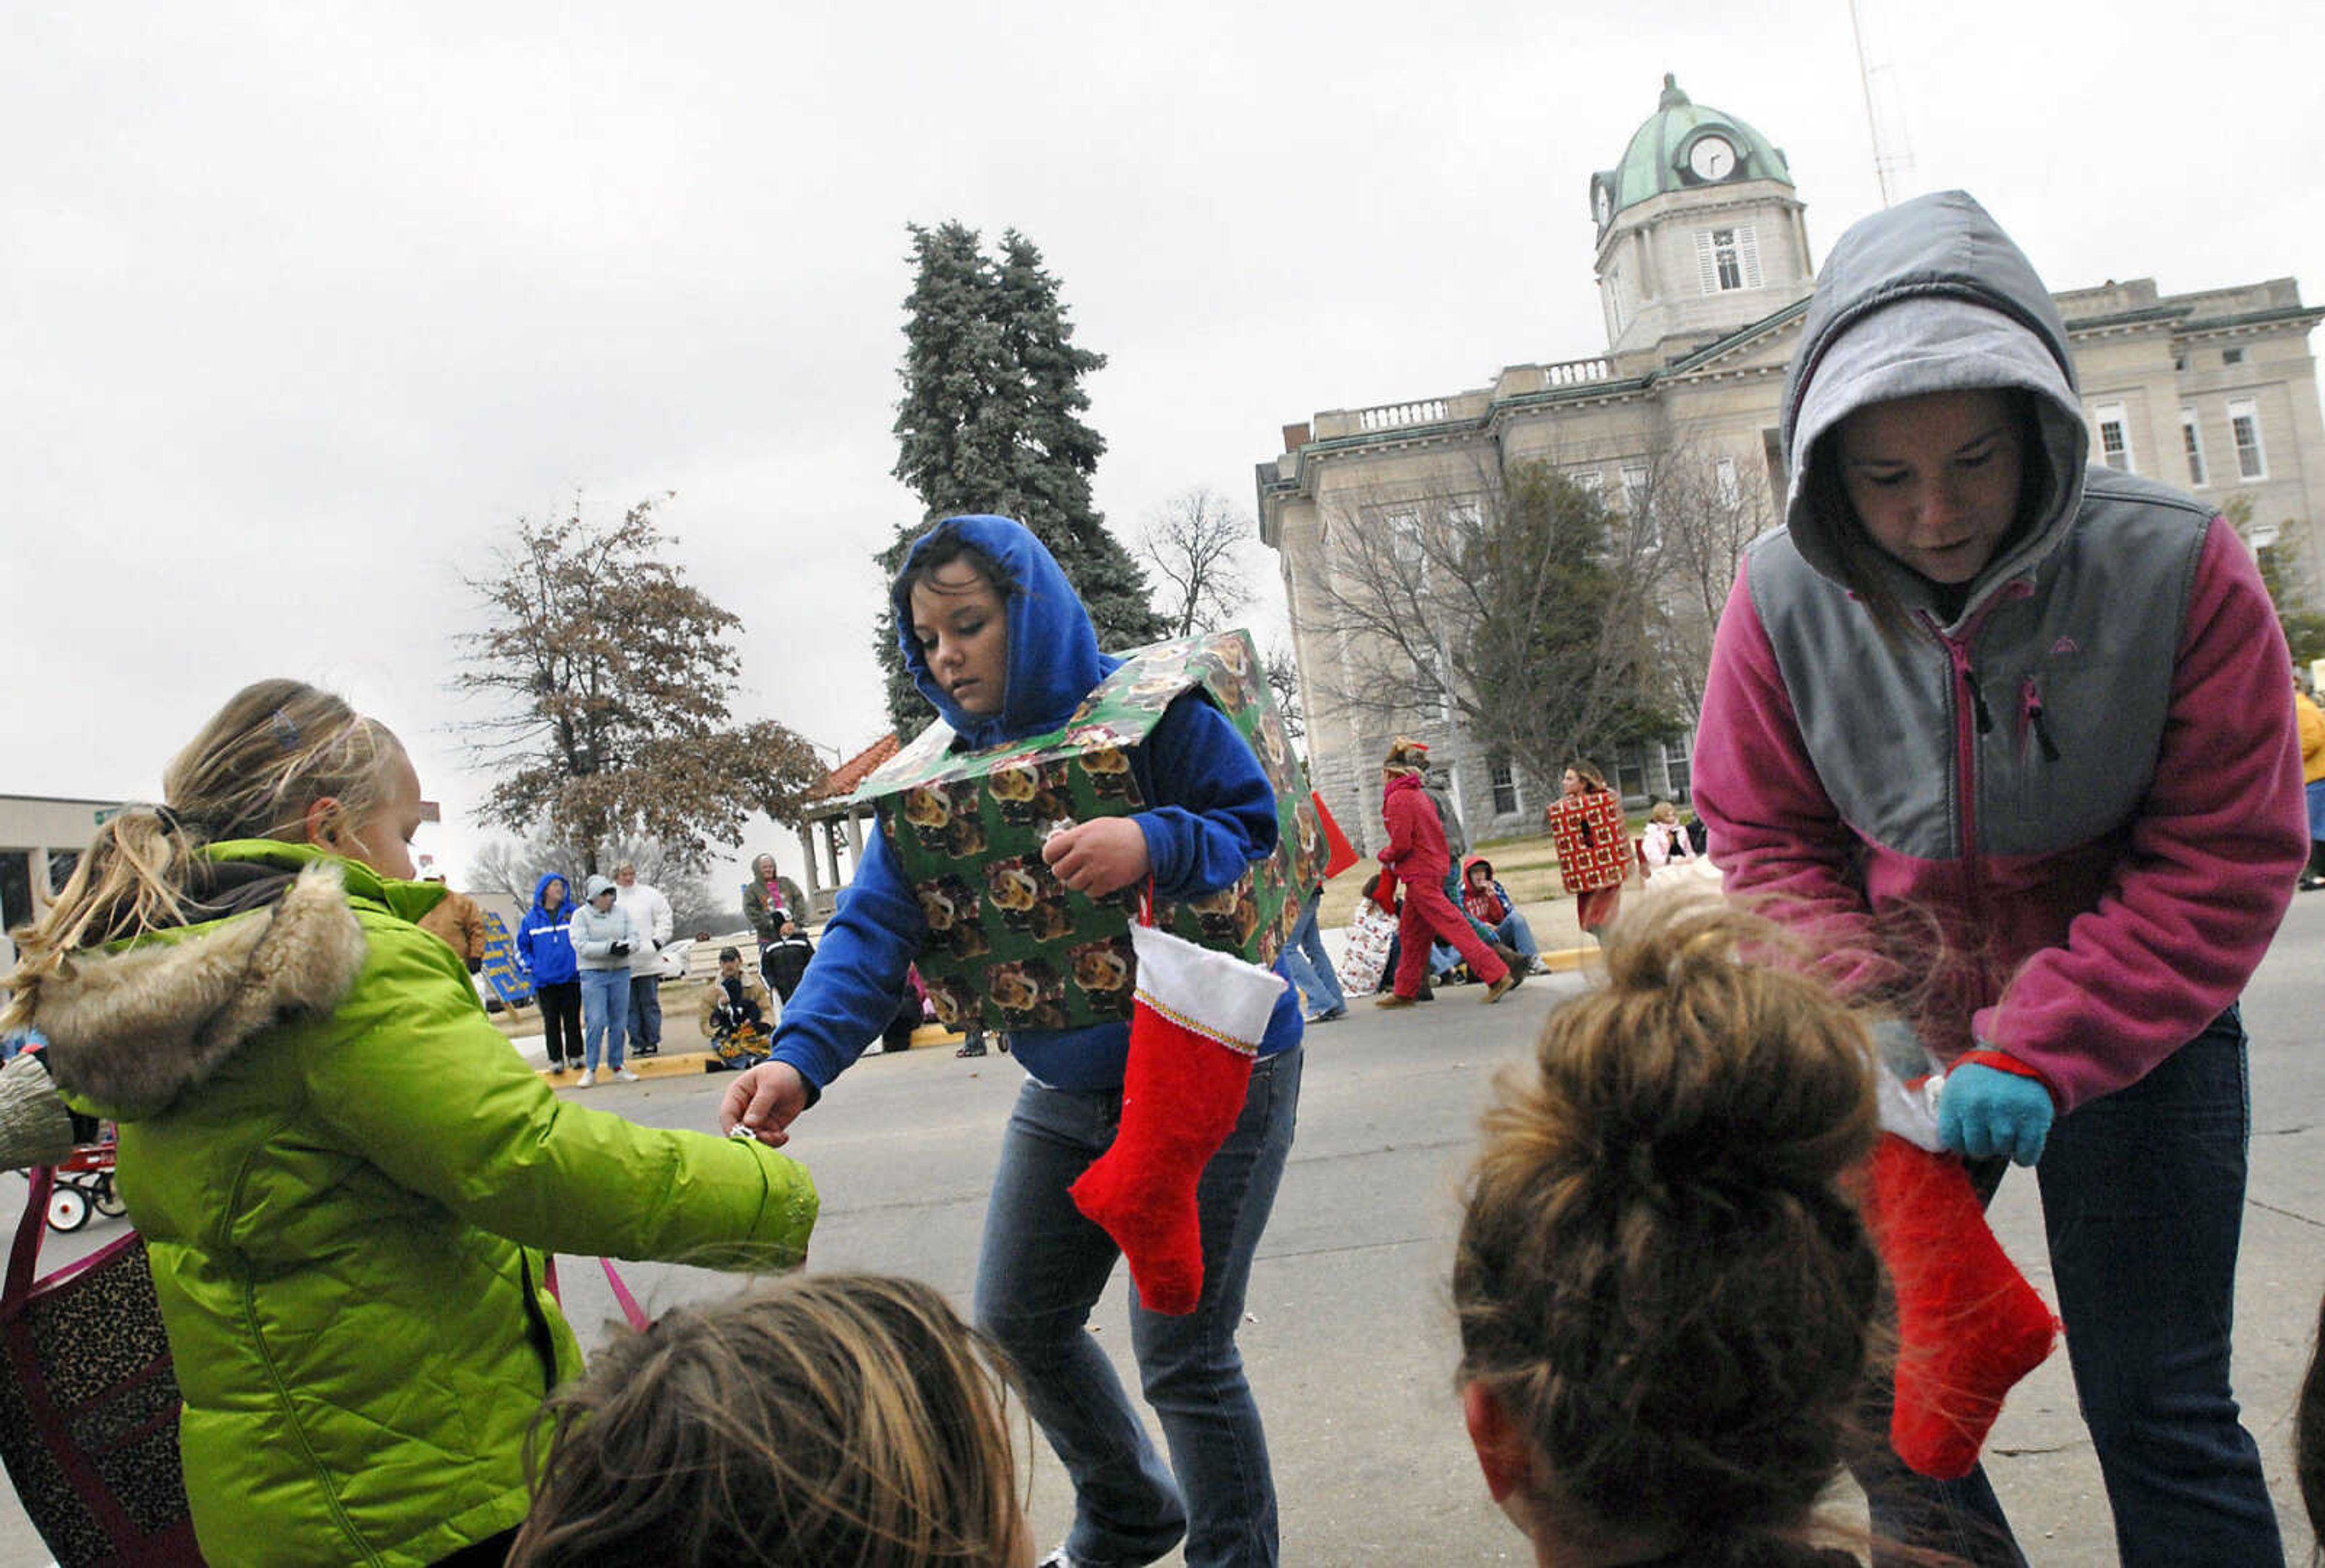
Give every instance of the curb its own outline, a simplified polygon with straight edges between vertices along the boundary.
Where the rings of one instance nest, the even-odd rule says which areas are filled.
[[[709,1064],[717,1059],[709,1052],[687,1052],[641,1058],[630,1057],[624,1063],[643,1080],[659,1077],[699,1074],[714,1071]],[[553,1072],[544,1065],[534,1070],[554,1088],[564,1089],[575,1087],[579,1075],[578,1071],[570,1068]]]

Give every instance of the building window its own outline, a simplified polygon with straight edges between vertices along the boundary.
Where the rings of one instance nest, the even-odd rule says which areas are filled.
[[[1669,798],[1675,803],[1684,803],[1691,797],[1691,758],[1688,744],[1684,742],[1672,742],[1665,744],[1664,757],[1670,789]]]
[[[1647,793],[1647,772],[1644,752],[1639,746],[1626,747],[1618,756],[1614,783],[1618,794],[1626,802],[1644,798]]]
[[[1643,545],[1651,549],[1657,545],[1657,534],[1650,487],[1649,469],[1640,465],[1624,465],[1620,470],[1625,514]]]
[[[1706,296],[1726,292],[1758,289],[1763,285],[1755,228],[1749,224],[1696,231],[1700,291]]]
[[[2181,413],[2184,446],[2191,486],[2200,488],[2207,485],[2208,478],[2203,453],[2198,413],[2193,407],[2182,407]]]
[[[2183,353],[2175,353],[2173,357],[2173,367],[2176,372],[2185,372],[2188,366],[2187,356]]]
[[[12,927],[32,919],[36,912],[33,905],[30,853],[23,850],[0,850],[0,928]]]
[[[2222,363],[2227,366],[2241,365],[2245,362],[2246,351],[2241,348],[2228,348],[2222,350]]]
[[[1401,511],[1386,515],[1385,520],[1390,532],[1392,550],[1396,561],[1408,567],[1417,564],[1422,557],[1422,523],[1417,512]]]
[[[2265,455],[2256,404],[2253,399],[2231,399],[2228,405],[2230,425],[2236,446],[2239,475],[2245,480],[2264,480],[2268,477]]]
[[[1722,456],[1716,459],[1714,466],[1715,487],[1719,506],[1731,511],[1740,504],[1741,493],[1737,464],[1731,457]]]
[[[2102,460],[2107,466],[2122,471],[2132,472],[2135,470],[2128,433],[2127,419],[2125,406],[2119,404],[2098,405],[2094,410],[2094,418],[2098,427]]]
[[[1571,471],[1566,476],[1571,482],[1595,502],[1603,503],[1604,484],[1602,471],[1594,468]]]
[[[1513,765],[1508,758],[1497,756],[1489,759],[1489,772],[1494,812],[1496,816],[1514,814],[1520,809]]]
[[[69,849],[52,849],[48,853],[47,860],[49,886],[46,895],[52,900],[60,894],[78,865],[81,850]]]

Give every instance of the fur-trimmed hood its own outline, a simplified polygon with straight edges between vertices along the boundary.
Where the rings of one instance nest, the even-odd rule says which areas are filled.
[[[32,1021],[47,1038],[49,1068],[65,1092],[105,1115],[130,1121],[159,1112],[211,1074],[249,1039],[272,1025],[296,1016],[328,1015],[348,995],[367,956],[367,940],[348,899],[343,867],[321,858],[303,868],[268,906],[206,923],[162,932],[120,951],[78,953],[40,984]]]

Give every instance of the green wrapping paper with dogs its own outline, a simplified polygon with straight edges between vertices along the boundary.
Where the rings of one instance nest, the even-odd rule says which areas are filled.
[[[1041,845],[1060,826],[1147,809],[1131,760],[1173,699],[1198,689],[1228,718],[1256,756],[1275,794],[1279,844],[1234,884],[1203,897],[1155,905],[1155,925],[1195,943],[1270,967],[1299,914],[1305,891],[1321,882],[1326,842],[1248,633],[1237,631],[1152,645],[1125,654],[1122,666],[1091,691],[1061,728],[977,752],[955,750],[953,731],[938,720],[877,771],[851,797],[875,807],[880,830],[915,894],[929,928],[918,969],[943,1023],[1003,1031],[1073,1028],[1131,1017],[1136,967],[1128,932],[1138,888],[1095,899],[1061,885],[1042,858]]]

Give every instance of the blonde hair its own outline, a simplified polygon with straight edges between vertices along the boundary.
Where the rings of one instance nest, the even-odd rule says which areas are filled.
[[[1797,970],[1744,961],[1742,951],[1781,941],[1773,925],[1715,900],[1679,899],[1641,907],[1609,928],[1604,985],[1553,1013],[1528,1064],[1504,1070],[1470,1179],[1452,1284],[1463,1350],[1460,1380],[1483,1384],[1524,1437],[1533,1461],[1522,1489],[1535,1511],[1584,1536],[1632,1537],[1688,1548],[1707,1562],[1783,1563],[1804,1547],[1815,1498],[1839,1470],[1875,1333],[1882,1269],[1846,1182],[1877,1137],[1873,1056],[1865,1026],[1819,982]]]
[[[1569,762],[1564,771],[1573,773],[1590,789],[1600,792],[1610,792],[1610,787],[1602,772],[1594,765],[1587,761],[1577,760]]]
[[[40,918],[14,931],[20,960],[5,983],[14,995],[0,1023],[29,1020],[39,985],[77,950],[133,937],[183,920],[189,882],[204,844],[232,840],[264,839],[305,841],[307,811],[315,802],[332,796],[349,818],[360,821],[384,803],[391,765],[405,755],[394,735],[330,692],[295,681],[275,679],[253,683],[236,694],[174,758],[163,774],[163,803],[128,807],[100,826],[65,886]]]
[[[598,1355],[586,1378],[554,1393],[537,1419],[528,1453],[535,1499],[509,1559],[511,1568],[627,1563],[854,1565],[857,1568],[988,1568],[1023,1556],[1024,1525],[1008,1415],[1010,1381],[1001,1353],[962,1322],[939,1293],[921,1282],[862,1274],[799,1276],[712,1306],[673,1308],[644,1333],[624,1335]]]
[[[1419,775],[1427,767],[1427,745],[1399,734],[1394,739],[1382,765],[1385,773]]]

